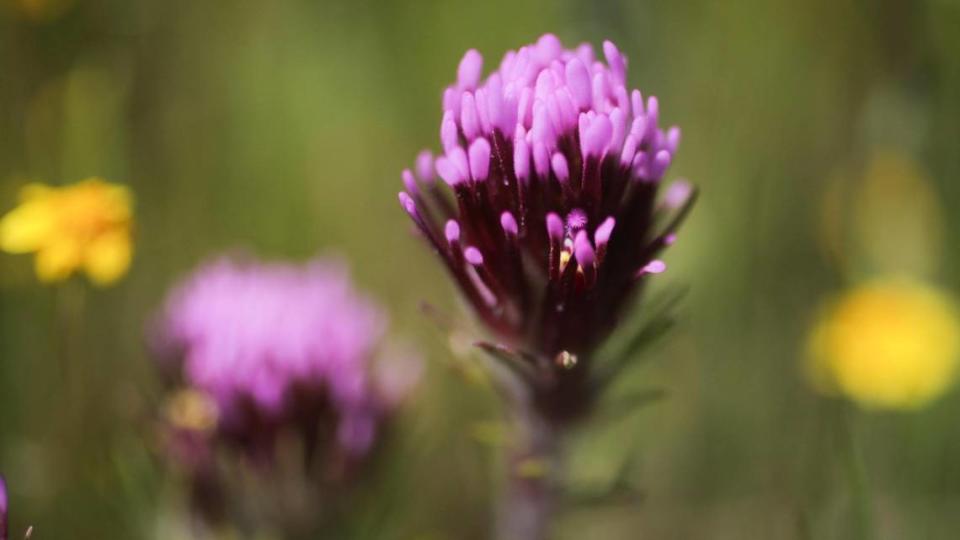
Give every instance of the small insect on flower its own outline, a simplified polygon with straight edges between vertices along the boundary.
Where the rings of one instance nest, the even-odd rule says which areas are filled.
[[[460,63],[456,82],[444,92],[440,133],[441,154],[421,153],[413,170],[402,171],[405,190],[398,195],[402,206],[440,258],[473,310],[502,344],[516,352],[515,361],[537,371],[536,393],[541,405],[562,417],[583,409],[584,383],[595,350],[612,332],[647,280],[666,269],[656,256],[676,239],[675,232],[694,202],[695,189],[682,179],[659,195],[662,181],[678,150],[680,129],[661,129],[658,99],[627,88],[627,59],[611,41],[604,42],[601,62],[588,43],[568,51],[555,35],[547,34],[531,45],[506,53],[499,65],[486,79],[482,78],[483,58],[475,49],[467,52]]]
[[[928,286],[898,278],[869,282],[844,293],[824,310],[810,337],[808,373],[815,388],[827,394],[840,394],[867,408],[900,409],[910,410],[922,407],[946,392],[954,381],[960,354],[960,319],[954,306],[945,294]]]
[[[19,205],[0,219],[0,249],[13,254],[36,252],[35,266],[38,279],[47,283],[62,281],[81,269],[97,285],[108,285],[117,281],[127,272],[132,258],[132,198],[128,188],[95,177],[71,185],[60,187],[37,184],[30,184],[22,188]]]

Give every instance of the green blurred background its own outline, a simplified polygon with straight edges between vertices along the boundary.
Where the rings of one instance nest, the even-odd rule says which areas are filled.
[[[624,475],[641,496],[566,507],[556,529],[559,538],[851,538],[854,518],[850,486],[836,434],[837,404],[814,395],[800,374],[805,338],[822,297],[897,259],[952,292],[960,285],[960,218],[960,4],[955,0],[687,1],[393,2],[274,0],[268,2],[83,0],[3,0],[0,4],[0,213],[15,206],[17,189],[30,179],[62,184],[96,175],[131,186],[137,197],[136,257],[131,273],[118,285],[98,291],[80,281],[57,288],[37,284],[30,257],[0,255],[0,469],[9,480],[17,530],[34,523],[37,538],[178,538],[183,532],[182,486],[156,461],[150,421],[161,391],[142,343],[144,325],[172,282],[217,250],[246,247],[265,257],[301,258],[331,250],[348,256],[357,280],[389,305],[394,329],[429,352],[429,370],[420,394],[401,419],[391,453],[365,490],[349,533],[356,538],[441,539],[487,538],[499,451],[475,436],[501,417],[491,390],[462,376],[442,334],[417,309],[422,299],[456,313],[455,293],[397,205],[400,172],[423,146],[437,147],[441,89],[452,80],[461,54],[473,46],[494,66],[504,52],[553,31],[568,45],[613,39],[630,58],[630,84],[660,98],[664,121],[682,126],[685,140],[670,176],[687,176],[702,188],[702,199],[670,255],[660,286],[690,288],[679,310],[679,327],[644,356],[623,386],[664,388],[667,400],[579,432],[570,453],[574,493],[600,493]],[[857,413],[879,538],[955,538],[960,526],[960,395],[954,392],[919,413]],[[907,217],[938,216],[916,242],[880,245],[880,263],[858,248],[871,234],[846,225],[859,200],[857,187],[873,156],[890,154],[911,161],[935,196],[931,204],[906,205]]]

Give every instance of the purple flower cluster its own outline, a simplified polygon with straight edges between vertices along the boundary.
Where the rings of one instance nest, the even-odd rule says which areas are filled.
[[[496,71],[481,81],[483,59],[477,51],[469,50],[460,62],[456,82],[444,92],[440,139],[444,153],[436,158],[427,150],[419,155],[414,171],[404,170],[400,203],[441,258],[473,309],[496,336],[541,372],[540,389],[575,402],[578,383],[594,350],[608,336],[648,277],[666,269],[658,254],[675,240],[675,231],[693,202],[695,191],[686,181],[677,181],[658,197],[662,178],[676,155],[681,136],[678,128],[661,129],[658,100],[627,89],[627,60],[612,42],[603,43],[604,65],[588,43],[567,51],[553,34],[546,34],[534,44],[506,53]],[[436,175],[449,187],[453,197],[441,187]]]
[[[174,367],[185,386],[209,397],[216,406],[218,430],[245,440],[268,438],[278,428],[300,422],[307,426],[331,414],[336,420],[336,438],[341,448],[352,454],[363,454],[372,444],[378,418],[403,391],[395,391],[396,381],[380,382],[372,364],[386,327],[386,319],[379,307],[355,290],[345,267],[337,260],[316,259],[302,265],[257,262],[223,258],[204,265],[171,293],[160,318],[157,345],[162,357],[174,358]]]

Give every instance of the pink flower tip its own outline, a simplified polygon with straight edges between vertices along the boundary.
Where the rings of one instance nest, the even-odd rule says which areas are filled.
[[[561,183],[565,183],[569,178],[569,170],[567,161],[563,154],[557,152],[553,154],[551,161],[551,166],[556,177]]]
[[[413,174],[409,169],[404,169],[402,172],[402,180],[407,191],[415,195],[418,193],[419,189]]]
[[[469,160],[466,151],[458,145],[447,151],[447,156],[451,164],[455,167],[459,174],[460,178],[465,179],[469,178],[470,174]]]
[[[666,148],[671,154],[675,154],[679,146],[681,139],[681,129],[676,126],[672,126],[668,131],[666,137]]]
[[[631,93],[631,103],[633,110],[634,117],[640,117],[645,114],[645,109],[642,94],[638,89],[634,89]]]
[[[453,112],[449,110],[445,111],[441,123],[441,129],[440,133],[441,143],[444,151],[448,151],[459,144],[459,133]]]
[[[434,163],[432,151],[427,150],[423,150],[418,155],[416,159],[416,173],[420,180],[424,182],[431,182],[435,179],[434,172]]]
[[[564,227],[563,220],[555,213],[547,213],[546,220],[546,226],[549,238],[554,241],[560,241],[564,234]]]
[[[404,209],[410,214],[412,215],[416,213],[416,206],[414,201],[411,196],[402,190],[398,195],[399,200]]]
[[[484,259],[482,253],[475,247],[471,246],[464,249],[464,255],[467,262],[474,266],[480,266],[484,264]]]
[[[472,177],[476,181],[481,181],[487,178],[489,170],[491,154],[491,148],[489,143],[485,138],[481,137],[475,140],[470,146],[469,151],[469,165]]]
[[[609,118],[605,114],[601,114],[590,120],[587,121],[585,126],[581,122],[581,148],[584,156],[600,156],[603,152],[611,140],[613,128]]]
[[[562,44],[560,40],[555,34],[547,33],[540,37],[536,44],[536,53],[540,60],[545,63],[558,58],[562,51]]]
[[[661,260],[656,259],[651,261],[641,269],[641,274],[659,274],[665,272],[667,268],[666,264]]]
[[[483,59],[481,54],[475,49],[469,49],[462,58],[458,67],[458,85],[464,89],[472,89],[476,87],[480,80],[483,64]]]
[[[457,168],[447,156],[440,156],[435,162],[436,173],[449,185],[452,187],[462,183],[464,179]]]
[[[518,235],[518,225],[515,218],[509,211],[506,211],[501,214],[500,219],[501,226],[504,232],[508,235],[514,237]]]
[[[589,267],[594,265],[596,257],[595,251],[589,240],[587,233],[582,229],[576,236],[574,242],[574,252],[577,260],[580,265],[585,267]]]
[[[687,181],[683,179],[678,179],[669,186],[666,191],[664,197],[664,204],[668,207],[674,209],[682,207],[692,195],[693,191],[692,185]]]
[[[595,237],[595,242],[598,247],[608,243],[615,226],[615,221],[614,217],[610,216],[603,221],[600,226],[596,228],[594,239]]]
[[[603,42],[603,50],[612,74],[615,78],[615,83],[622,85],[625,83],[626,66],[626,60],[615,44],[608,40]]]
[[[588,108],[592,102],[592,90],[590,73],[587,68],[579,58],[574,58],[567,63],[565,70],[567,86],[579,110],[584,110]]]
[[[446,222],[445,227],[445,236],[448,242],[451,243],[458,242],[461,234],[459,223],[455,220],[451,219]]]
[[[666,150],[661,150],[656,153],[650,172],[651,178],[652,179],[656,180],[662,177],[671,164],[672,158],[671,154]]]

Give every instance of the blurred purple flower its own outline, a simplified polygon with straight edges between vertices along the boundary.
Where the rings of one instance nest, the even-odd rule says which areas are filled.
[[[675,240],[675,232],[694,201],[695,191],[687,181],[676,181],[662,197],[657,195],[665,173],[675,157],[680,139],[679,128],[660,128],[658,99],[627,88],[627,60],[612,42],[603,42],[604,65],[588,43],[569,51],[550,33],[533,44],[505,54],[498,68],[482,81],[483,58],[475,49],[467,52],[459,65],[457,81],[444,92],[440,136],[443,153],[435,159],[427,150],[418,157],[415,169],[402,171],[405,188],[399,195],[401,204],[442,260],[473,309],[525,370],[537,372],[532,381],[539,405],[557,418],[581,413],[589,393],[584,376],[596,348],[607,338],[650,276],[666,270],[657,255]],[[437,175],[449,186],[453,198],[436,182]]]
[[[4,477],[0,474],[0,540],[7,540],[8,536],[8,495],[6,483]]]
[[[247,444],[270,444],[277,429],[298,425],[310,430],[321,418],[333,415],[338,446],[348,455],[363,455],[373,443],[379,418],[409,391],[419,372],[419,363],[396,358],[390,369],[398,373],[391,381],[383,381],[375,361],[388,321],[378,305],[355,290],[344,265],[336,259],[318,258],[301,265],[244,261],[226,257],[203,265],[170,294],[155,330],[154,349],[173,367],[187,388],[213,400],[218,430]],[[210,413],[190,402],[179,408],[188,422],[197,422]]]

